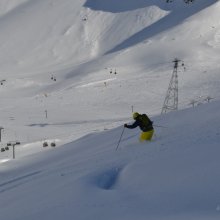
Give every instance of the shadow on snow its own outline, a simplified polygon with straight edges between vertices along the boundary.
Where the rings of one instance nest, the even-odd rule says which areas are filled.
[[[178,25],[184,21],[184,20],[193,15],[217,2],[219,0],[201,0],[192,4],[188,5],[182,2],[178,1],[178,3],[169,4],[164,1],[154,0],[146,1],[148,0],[136,0],[138,1],[131,0],[123,1],[121,2],[117,0],[87,0],[87,2],[83,5],[94,10],[99,10],[114,13],[129,11],[150,6],[157,6],[163,10],[167,10],[171,12],[168,15],[162,18],[158,21],[147,27],[138,32],[124,41],[117,45],[112,49],[106,52],[106,54],[115,52],[131,47],[152,37],[158,34],[174,27]]]

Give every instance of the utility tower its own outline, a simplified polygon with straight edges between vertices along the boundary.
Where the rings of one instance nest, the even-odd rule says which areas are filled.
[[[178,108],[178,69],[179,63],[181,60],[176,59],[172,62],[174,63],[174,67],[173,72],[169,85],[164,102],[162,109],[161,115],[162,114],[169,112],[167,111],[177,110]],[[184,63],[182,63],[182,66],[184,66]]]
[[[2,137],[1,132],[1,131],[5,128],[1,127],[0,128],[0,143],[1,141],[1,135]]]

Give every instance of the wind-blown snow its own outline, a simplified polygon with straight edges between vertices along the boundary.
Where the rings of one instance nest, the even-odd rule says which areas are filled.
[[[69,219],[86,220],[90,219],[129,220],[155,219],[195,220],[220,219],[219,172],[219,140],[220,136],[219,123],[220,91],[219,58],[220,46],[219,0],[201,0],[187,6],[180,0],[169,4],[159,0],[145,0],[120,2],[113,0],[37,0],[2,0],[0,4],[0,74],[1,124],[3,128],[1,138],[1,148],[5,148],[8,143],[22,142],[15,146],[15,159],[12,159],[13,148],[0,153],[0,216],[6,220],[32,220],[43,219],[48,220]],[[118,149],[116,149],[124,124],[132,121],[131,115],[132,110],[148,114],[155,123],[155,135],[152,142],[142,144],[138,142],[139,129],[125,130]],[[160,116],[162,106],[173,68],[172,62],[176,57],[185,63],[179,66],[179,111]],[[43,147],[44,142],[48,143],[49,147]],[[55,143],[56,147],[51,147],[51,143]]]

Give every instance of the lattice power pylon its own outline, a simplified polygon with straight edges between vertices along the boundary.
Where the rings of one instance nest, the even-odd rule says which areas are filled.
[[[178,108],[178,67],[180,60],[176,59],[172,62],[174,62],[174,68],[173,72],[169,85],[164,102],[162,109],[161,115],[162,114],[169,112],[167,111],[177,110]],[[183,65],[184,67],[184,64]]]

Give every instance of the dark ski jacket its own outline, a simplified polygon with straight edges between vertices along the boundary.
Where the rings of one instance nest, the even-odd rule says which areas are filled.
[[[126,123],[126,127],[130,129],[131,129],[135,128],[139,126],[142,131],[145,132],[150,131],[154,129],[153,126],[153,122],[148,118],[146,114],[142,114],[144,115],[140,115],[136,118],[134,123],[130,125],[127,125]],[[143,119],[144,118],[146,119]]]

